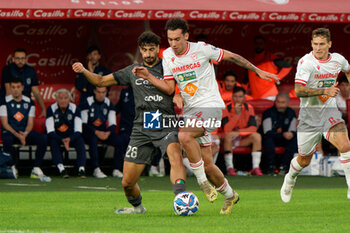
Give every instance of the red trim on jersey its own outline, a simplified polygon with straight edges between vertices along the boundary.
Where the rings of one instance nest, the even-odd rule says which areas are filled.
[[[221,62],[223,57],[224,53],[223,49],[220,49],[220,54],[218,60],[217,58],[217,62]]]
[[[180,57],[184,55],[187,55],[188,51],[189,53],[190,48],[190,44],[188,41],[187,43],[186,47],[187,45],[185,52],[181,54],[174,54],[178,57]]]
[[[341,160],[341,163],[349,163],[350,161],[350,159],[346,159],[348,160]]]
[[[164,78],[164,80],[170,80],[174,79],[173,75],[165,75]]]
[[[315,57],[314,53],[312,52],[313,55],[315,59],[319,61],[321,63],[326,63],[330,61],[332,57],[330,53],[329,56],[326,60],[321,60]]]
[[[299,83],[305,85],[308,83],[304,80],[299,79],[295,79],[295,83]]]

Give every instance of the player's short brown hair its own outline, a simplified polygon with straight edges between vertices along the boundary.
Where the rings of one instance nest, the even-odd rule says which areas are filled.
[[[160,37],[154,33],[150,31],[145,31],[139,36],[138,41],[138,46],[142,46],[151,44],[160,45]]]
[[[331,34],[329,29],[327,28],[318,28],[312,31],[312,40],[315,37],[325,37],[329,43],[330,40],[331,42]]]
[[[166,33],[169,30],[174,31],[178,29],[181,29],[183,34],[187,33],[189,29],[189,28],[188,24],[186,20],[181,18],[171,18],[173,19],[169,19],[166,24],[165,29]]]

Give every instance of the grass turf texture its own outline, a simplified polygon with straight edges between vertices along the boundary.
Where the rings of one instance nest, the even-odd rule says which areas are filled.
[[[189,178],[187,182],[187,189],[196,194],[200,201],[199,210],[194,216],[183,217],[174,215],[172,208],[173,195],[172,190],[168,177],[162,178],[141,177],[139,184],[142,190],[143,202],[148,212],[144,215],[114,215],[115,208],[129,206],[123,194],[120,179],[115,178],[99,179],[92,178],[84,179],[72,178],[65,180],[55,176],[51,183],[43,183],[39,181],[26,178],[21,178],[17,180],[0,180],[0,232],[127,232],[291,232],[350,232],[350,200],[346,200],[346,190],[345,179],[340,177],[325,178],[321,177],[299,177],[290,204],[283,204],[279,196],[279,190],[284,177],[264,177],[229,177],[229,181],[241,195],[241,201],[234,207],[232,215],[221,216],[219,212],[224,200],[222,196],[212,204],[207,201],[198,187],[194,178]],[[23,185],[37,185],[35,186],[21,186]]]

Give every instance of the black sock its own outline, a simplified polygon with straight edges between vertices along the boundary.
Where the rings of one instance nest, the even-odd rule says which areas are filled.
[[[135,207],[139,206],[141,204],[142,198],[141,193],[138,197],[128,196],[126,196],[127,199],[130,204]]]

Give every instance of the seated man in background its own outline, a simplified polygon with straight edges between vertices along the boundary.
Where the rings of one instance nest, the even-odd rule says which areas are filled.
[[[233,92],[232,92],[234,87],[239,86],[241,87],[242,85],[241,84],[237,82],[237,74],[231,71],[227,71],[224,75],[224,80],[222,81],[218,81],[218,85],[220,94],[225,104],[228,104],[232,99]],[[245,94],[245,99],[248,100],[253,98]]]
[[[33,95],[37,101],[42,111],[39,117],[46,117],[46,108],[44,103],[43,98],[39,90],[39,82],[34,68],[27,64],[27,53],[25,49],[21,48],[15,49],[12,59],[13,61],[3,68],[1,76],[1,85],[0,96],[6,96],[11,94],[10,84],[12,77],[18,77],[21,81],[24,86],[23,91],[23,95],[31,98],[31,92]]]
[[[112,72],[107,68],[101,65],[99,61],[100,61],[101,57],[102,57],[100,48],[96,46],[92,45],[87,49],[86,54],[87,66],[89,71],[100,75],[106,75],[110,73]],[[77,76],[75,84],[76,87],[80,92],[81,93],[79,102],[84,101],[86,101],[87,97],[95,95],[94,94],[94,86],[88,82],[84,75],[80,74],[77,74]]]
[[[263,136],[263,143],[264,153],[268,167],[266,173],[272,175],[276,169],[275,154],[275,146],[281,146],[285,147],[285,152],[282,158],[279,170],[279,173],[284,175],[289,170],[289,166],[290,162],[293,158],[293,156],[297,151],[296,123],[296,115],[293,109],[288,107],[289,101],[289,97],[287,93],[282,92],[277,95],[274,106],[268,109],[263,113],[261,129],[261,132]]]
[[[85,173],[86,154],[84,141],[82,135],[82,122],[80,109],[75,104],[70,102],[71,98],[70,92],[66,89],[60,89],[56,91],[56,98],[57,102],[51,105],[47,110],[46,128],[47,132],[53,160],[63,178],[67,178],[69,177],[68,173],[64,167],[62,157],[62,153],[60,147],[62,143],[68,152],[70,146],[74,146],[76,150],[77,156],[78,176],[82,178],[86,178]]]
[[[107,177],[101,170],[99,165],[98,140],[114,147],[115,154],[117,152],[121,143],[122,143],[119,138],[115,132],[116,126],[116,111],[113,105],[110,100],[106,97],[107,93],[107,87],[95,87],[94,92],[94,96],[88,97],[86,101],[82,101],[80,105],[83,127],[83,135],[85,143],[89,145],[89,152],[92,163],[94,169],[93,174],[97,178],[105,178]]]
[[[227,104],[223,114],[222,123],[223,134],[222,137],[224,140],[224,157],[228,175],[236,175],[236,171],[235,173],[233,163],[232,149],[237,146],[252,146],[252,168],[251,175],[263,175],[259,166],[261,159],[261,135],[257,131],[257,123],[255,119],[255,115],[254,110],[252,106],[246,103],[244,103],[245,99],[245,90],[241,87],[235,87],[233,90],[233,97],[232,101]]]
[[[18,77],[13,77],[10,82],[10,86],[11,94],[5,97],[5,101],[0,108],[0,114],[2,129],[2,136],[4,152],[14,156],[14,150],[13,143],[19,143],[24,146],[24,145],[28,144],[37,146],[34,165],[33,169],[31,173],[31,178],[39,179],[44,182],[49,182],[51,181],[50,177],[45,176],[40,167],[42,164],[43,158],[46,152],[47,146],[47,139],[46,135],[37,132],[33,130],[35,111],[35,106],[30,98],[22,94],[24,87],[20,78]],[[17,159],[15,156],[14,160],[16,164]]]

